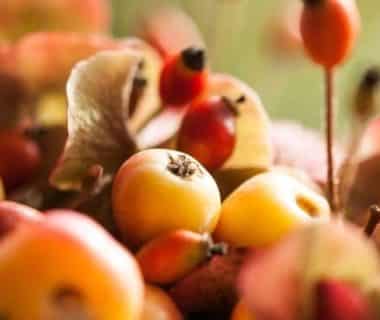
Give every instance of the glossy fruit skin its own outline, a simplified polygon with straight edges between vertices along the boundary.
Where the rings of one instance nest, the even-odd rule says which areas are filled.
[[[215,234],[217,240],[224,241],[236,246],[254,246],[258,247],[270,245],[279,240],[300,225],[314,221],[325,220],[329,219],[329,207],[327,201],[323,197],[288,175],[276,172],[269,172],[255,176],[244,183],[229,196],[225,200],[222,205],[221,214]]]
[[[16,130],[5,130],[0,133],[0,176],[2,179],[6,190],[9,190],[19,186],[31,179],[39,167],[41,160],[41,156],[39,146],[32,140]]]
[[[233,153],[236,142],[236,115],[232,109],[227,105],[231,102],[220,96],[213,96],[192,104],[187,111],[178,134],[178,149],[191,155],[203,164],[209,170],[215,170],[221,167]]]
[[[162,234],[177,229],[185,229],[200,233],[213,231],[219,218],[220,202],[220,196],[218,188],[213,178],[197,161],[190,156],[173,150],[163,149],[149,149],[135,154],[124,163],[119,170],[114,181],[112,193],[113,212],[118,226],[127,244],[137,247]],[[190,162],[195,170],[191,176],[181,177],[169,170],[169,166],[172,162],[170,158],[179,159],[185,159]]]
[[[331,279],[319,281],[316,287],[316,304],[315,316],[316,320],[369,320],[374,318],[371,315],[369,303],[364,295],[356,288],[342,281]]]
[[[207,259],[209,252],[210,242],[207,236],[185,230],[176,230],[163,235],[145,244],[139,251],[136,256],[143,274],[145,281],[162,285],[174,283],[188,274],[198,265]]]
[[[240,301],[235,307],[232,313],[230,320],[255,320],[255,318],[252,313],[248,308],[246,304],[242,301]]]
[[[169,105],[173,107],[182,107],[200,96],[207,86],[207,71],[203,68],[200,70],[192,70],[185,65],[181,54],[168,58],[163,67],[160,77],[160,88],[159,86],[160,95],[164,105]]]
[[[142,310],[143,296],[143,281],[137,265],[132,256],[122,247],[100,226],[84,215],[66,210],[58,210],[47,213],[46,217],[37,221],[30,221],[21,225],[3,240],[0,252],[0,288],[2,293],[0,301],[0,307],[11,319],[63,319],[78,316],[78,312],[85,314],[91,319],[118,320],[134,320],[139,318]],[[77,306],[78,310],[72,310],[67,306],[65,298],[73,299]]]
[[[360,17],[355,0],[321,0],[312,1],[304,0],[305,4],[301,17],[301,33],[306,51],[315,62],[329,69],[341,64],[351,52],[354,46],[360,27]],[[306,4],[309,2],[315,2],[315,4]]]
[[[164,320],[182,320],[184,319],[182,315],[170,297],[161,289],[157,287],[149,285],[145,285],[145,295],[144,304],[141,320],[151,320],[155,319]]]

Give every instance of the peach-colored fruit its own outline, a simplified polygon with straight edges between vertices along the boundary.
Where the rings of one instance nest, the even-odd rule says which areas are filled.
[[[112,194],[113,210],[117,224],[125,240],[129,245],[138,246],[164,233],[178,229],[185,229],[200,233],[213,231],[218,220],[220,208],[220,196],[218,188],[214,180],[208,172],[192,157],[183,153],[166,149],[150,149],[135,154],[124,163],[119,170],[114,181]]]
[[[211,238],[207,235],[202,235],[191,231],[183,230],[176,230],[163,235],[154,239],[143,246],[137,254],[136,257],[146,281],[151,283],[164,284],[174,283],[188,274],[200,264],[217,251],[222,255],[224,250],[224,245],[217,245],[213,244]]]
[[[1,294],[0,309],[4,317],[12,319],[55,319],[134,320],[139,318],[142,310],[143,296],[143,285],[142,278],[136,263],[130,254],[115,241],[98,225],[83,215],[65,210],[58,210],[48,213],[46,218],[19,225],[2,243],[0,247],[0,290]]]
[[[216,239],[238,246],[264,246],[269,245],[277,241],[300,225],[314,221],[329,219],[329,207],[325,198],[288,175],[282,174],[278,172],[268,172],[256,176],[247,181],[237,189],[223,202],[220,219],[215,233]]]
[[[60,88],[64,86],[71,70],[75,63],[92,55],[101,50],[113,49],[117,49],[121,47],[121,43],[106,36],[94,35],[86,35],[74,33],[58,32],[41,32],[27,35],[20,39],[14,46],[13,51],[14,58],[16,62],[18,74],[24,79],[28,87],[32,90],[36,90],[48,88]]]
[[[184,320],[182,315],[172,300],[163,290],[156,287],[149,285],[145,285],[145,298],[143,308],[142,316],[139,320]]]
[[[265,34],[267,41],[269,40],[269,45],[274,54],[280,57],[287,56],[291,56],[302,52],[303,44],[300,29],[300,24],[302,8],[302,2],[298,0],[287,0],[277,13],[272,17],[267,27],[267,32]]]
[[[42,31],[59,31],[82,32],[104,32],[109,29],[110,19],[110,11],[108,0],[6,0],[0,1],[0,40],[15,40],[27,33]]]

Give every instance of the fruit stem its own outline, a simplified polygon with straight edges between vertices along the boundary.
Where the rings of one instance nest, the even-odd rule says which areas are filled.
[[[233,102],[228,98],[223,96],[222,99],[224,103],[228,110],[232,113],[234,117],[237,117],[239,114],[239,110],[236,104]]]
[[[380,221],[380,206],[378,205],[372,205],[369,209],[369,214],[370,214],[368,223],[364,231],[367,236],[370,237],[372,236],[376,228]]]
[[[229,98],[225,96],[222,96],[222,99],[227,108],[228,108],[235,117],[238,117],[240,113],[239,106],[240,104],[245,103],[246,99],[245,95],[241,94],[236,100],[232,100]]]
[[[223,242],[218,243],[214,243],[213,239],[212,238],[209,234],[206,234],[204,238],[207,246],[207,256],[209,259],[216,255],[222,255],[222,256],[227,254],[229,249],[228,244],[227,244]]]
[[[210,258],[211,257],[215,255],[226,255],[228,252],[228,245],[225,243],[215,243],[217,244],[213,244],[209,249],[209,250],[208,254]]]
[[[246,99],[246,96],[243,94],[239,96],[235,101],[236,104],[240,104],[245,103]]]
[[[328,198],[330,205],[331,210],[333,214],[337,212],[337,187],[335,179],[334,158],[334,122],[335,118],[334,111],[334,70],[329,68],[325,70],[326,97],[326,109],[325,118],[326,134],[327,168],[327,180]]]

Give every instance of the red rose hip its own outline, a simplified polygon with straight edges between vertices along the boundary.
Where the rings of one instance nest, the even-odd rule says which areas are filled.
[[[355,0],[303,0],[304,6],[301,18],[301,23],[300,27],[305,49],[314,62],[323,66],[329,70],[344,62],[352,50],[356,41],[360,27],[360,17]]]
[[[184,50],[179,54],[172,57],[167,60],[162,70],[160,80],[160,95],[164,105],[181,106],[188,104],[201,95],[206,88],[207,82],[206,59],[204,50],[200,48],[191,47]]]
[[[220,168],[232,154],[236,143],[236,117],[238,113],[235,103],[227,98],[220,96],[213,96],[191,105],[184,118],[178,136],[178,149],[191,155],[201,162],[207,169],[212,170]]]

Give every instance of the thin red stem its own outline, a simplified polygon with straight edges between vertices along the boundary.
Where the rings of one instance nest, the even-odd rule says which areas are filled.
[[[325,118],[326,126],[326,137],[327,159],[327,184],[328,198],[332,212],[336,213],[338,207],[337,200],[337,185],[335,180],[334,157],[334,124],[335,120],[334,95],[334,69],[326,69],[325,73],[326,93],[326,120]]]

